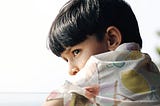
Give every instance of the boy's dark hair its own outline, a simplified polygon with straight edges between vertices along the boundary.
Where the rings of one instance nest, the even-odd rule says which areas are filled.
[[[138,43],[142,48],[142,41],[140,36],[138,24],[135,16],[131,8],[125,1],[121,0],[69,0],[63,7],[55,19],[52,25],[49,33],[48,42],[49,46],[53,53],[57,55],[58,56],[60,56],[63,51],[64,51],[66,47],[73,46],[80,43],[85,40],[88,36],[96,36],[99,41],[103,39],[105,31],[109,26],[113,26],[117,27],[120,31],[122,35],[122,42],[120,43],[134,42]]]

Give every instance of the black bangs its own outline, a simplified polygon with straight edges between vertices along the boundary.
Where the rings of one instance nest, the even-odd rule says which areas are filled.
[[[49,47],[54,54],[60,57],[62,52],[68,47],[73,46],[77,44],[78,44],[86,39],[86,35],[84,33],[80,32],[79,31],[77,27],[75,26],[73,27],[72,25],[68,25],[67,28],[65,28],[66,26],[63,24],[61,24],[61,27],[59,24],[59,28],[55,29],[57,30],[51,31],[50,31],[49,35],[48,39],[49,37],[48,44],[49,42]]]
[[[90,35],[96,32],[97,27],[98,27],[96,23],[98,22],[97,18],[98,18],[99,11],[97,5],[98,7],[98,3],[94,2],[92,3],[90,2],[95,0],[92,0],[89,2],[85,0],[71,0],[71,1],[64,5],[64,6],[60,11],[53,23],[50,30],[49,37],[49,46],[53,53],[57,55],[58,57],[64,51],[66,47],[73,46],[80,43],[86,39],[88,35]]]
[[[66,49],[61,45],[60,40],[59,42],[56,38],[52,38],[55,36],[49,36],[48,39],[48,45],[52,52],[59,57],[61,56],[61,53]]]

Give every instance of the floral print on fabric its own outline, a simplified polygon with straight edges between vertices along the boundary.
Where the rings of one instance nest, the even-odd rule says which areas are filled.
[[[47,100],[62,99],[63,97],[63,102],[64,106],[136,106],[156,106],[160,105],[160,73],[158,69],[151,60],[151,58],[146,54],[140,52],[139,44],[133,43],[127,43],[121,45],[114,51],[112,51],[93,56],[88,60],[84,68],[75,76],[71,79],[67,79],[65,84],[59,89],[53,91],[50,95]]]

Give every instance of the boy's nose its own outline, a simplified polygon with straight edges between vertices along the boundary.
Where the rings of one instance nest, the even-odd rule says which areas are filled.
[[[69,71],[70,76],[71,75],[75,75],[79,72],[79,68],[75,67],[74,68],[70,68]]]

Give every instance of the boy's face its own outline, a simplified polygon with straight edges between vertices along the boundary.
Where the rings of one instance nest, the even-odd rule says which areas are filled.
[[[83,68],[90,56],[101,53],[108,51],[107,46],[105,42],[106,41],[101,41],[101,42],[97,40],[95,36],[89,36],[86,40],[81,43],[71,47],[66,48],[66,49],[63,53],[62,51],[61,57],[65,60],[67,61],[69,68],[69,74],[71,75],[75,75]]]
[[[66,49],[63,53],[62,51],[61,57],[65,60],[66,60],[69,66],[69,74],[72,75],[76,75],[85,65],[87,61],[90,57],[90,56],[94,55],[108,51],[115,50],[121,43],[121,34],[118,28],[114,27],[115,26],[111,26],[107,28],[103,39],[102,41],[98,41],[95,35],[89,36],[88,37],[85,41],[81,42],[81,43],[71,47],[66,48]]]

